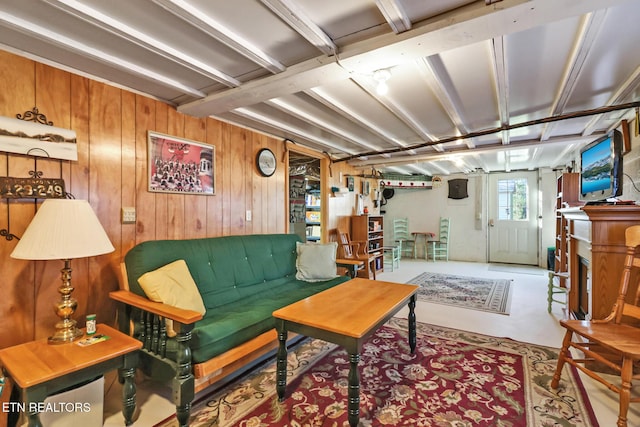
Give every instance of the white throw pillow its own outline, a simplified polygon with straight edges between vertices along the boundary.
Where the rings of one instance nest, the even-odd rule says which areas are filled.
[[[297,270],[296,279],[311,282],[323,281],[332,279],[338,276],[337,271],[336,260],[337,242],[333,242],[324,244],[316,243],[304,243],[296,242],[296,249],[297,253],[296,266]]]

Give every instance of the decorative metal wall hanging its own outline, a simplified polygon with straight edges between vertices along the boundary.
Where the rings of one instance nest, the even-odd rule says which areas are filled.
[[[15,118],[0,116],[0,151],[35,156],[67,160],[78,160],[77,153],[76,132],[68,129],[54,127],[52,122],[47,120],[46,116],[38,111],[36,106],[31,111],[27,111],[23,114],[17,114]]]
[[[60,142],[52,142],[60,139],[56,136],[61,128],[53,128],[53,122],[47,120],[44,114],[40,113],[35,106],[31,111],[16,115],[17,119],[12,119],[0,116],[0,151],[4,151],[21,154],[33,157],[34,163],[34,168],[28,172],[30,177],[0,177],[0,198],[6,199],[7,205],[7,229],[0,229],[0,235],[9,241],[20,238],[10,231],[10,213],[9,204],[11,200],[20,199],[73,198],[73,196],[66,192],[64,180],[62,178],[62,160],[59,160],[60,166],[60,178],[43,178],[43,172],[38,170],[37,162],[38,157],[42,157],[62,159],[73,157],[73,152],[77,161],[77,150],[75,146],[75,132],[62,129],[64,131],[73,133],[72,150],[59,146]],[[29,136],[21,130],[36,129],[28,127],[35,124],[39,130],[38,136]],[[44,147],[51,148],[56,152],[56,156],[51,156]],[[9,156],[6,156],[6,169],[9,173]],[[20,125],[14,123],[24,121],[34,122]],[[53,130],[49,132],[43,130],[42,126]],[[71,144],[66,141],[62,144]]]

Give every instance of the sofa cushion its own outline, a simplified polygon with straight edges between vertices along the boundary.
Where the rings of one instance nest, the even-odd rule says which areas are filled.
[[[349,280],[346,276],[339,276],[331,280],[312,283],[291,279],[286,283],[271,287],[269,282],[265,283],[262,290],[256,288],[254,293],[242,302],[233,303],[218,307],[214,310],[208,310],[204,318],[196,324],[190,344],[192,351],[192,358],[194,363],[202,363],[275,327],[275,321],[272,315],[273,311]]]
[[[296,261],[296,279],[311,282],[329,280],[337,277],[336,255],[337,249],[337,242],[331,242],[326,244],[314,243],[305,243],[297,242],[296,245],[297,256]]]

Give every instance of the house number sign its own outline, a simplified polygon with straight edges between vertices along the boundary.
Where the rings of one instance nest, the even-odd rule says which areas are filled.
[[[51,198],[66,198],[64,179],[34,178],[26,178],[0,177],[0,198],[10,198],[14,199],[23,198],[40,198],[44,199]]]

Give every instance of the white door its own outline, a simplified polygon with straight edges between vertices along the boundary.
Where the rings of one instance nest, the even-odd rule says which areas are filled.
[[[494,174],[489,175],[489,225],[488,229],[489,237],[489,262],[538,265],[538,195],[537,172],[512,172],[514,173]]]

